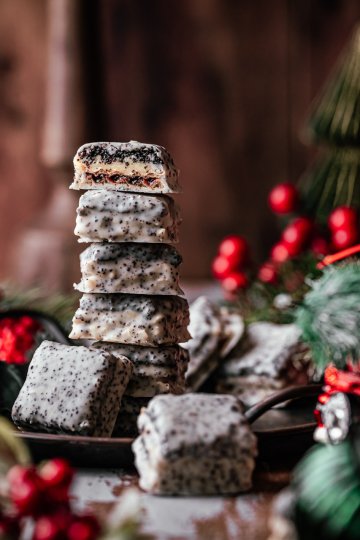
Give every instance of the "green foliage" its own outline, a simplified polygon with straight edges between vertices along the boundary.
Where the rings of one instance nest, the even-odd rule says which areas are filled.
[[[302,330],[303,339],[308,343],[311,349],[314,362],[321,368],[325,368],[328,363],[332,362],[339,367],[343,367],[348,357],[356,361],[360,358],[360,265],[354,262],[345,266],[331,267],[325,269],[322,277],[316,281],[312,282],[312,288],[305,296],[303,303],[298,309],[296,315],[296,322]]]
[[[278,269],[279,275],[278,281],[275,285],[265,284],[256,279],[252,282],[250,287],[241,293],[237,302],[231,305],[237,309],[244,319],[247,324],[258,321],[266,321],[280,324],[293,323],[295,314],[294,307],[302,301],[305,294],[309,289],[305,276],[318,277],[322,273],[316,269],[317,261],[311,253],[305,253],[300,256],[289,260],[283,263]],[[288,308],[280,309],[276,306],[275,298],[280,294],[288,295],[290,299],[290,304]]]
[[[328,81],[323,92],[316,101],[309,122],[309,130],[313,139],[326,141],[339,146],[360,146],[360,26],[358,26],[349,45],[344,52]]]
[[[350,440],[348,440],[339,445],[318,445],[309,452],[295,469],[292,487],[297,495],[297,500],[295,508],[295,522],[298,532],[299,538],[309,540],[354,540],[359,538],[360,524],[360,478],[358,457]]]
[[[302,195],[304,210],[321,224],[325,224],[330,211],[340,205],[349,205],[358,208],[360,204],[360,26],[358,26],[349,45],[341,57],[333,73],[327,82],[324,89],[315,101],[307,125],[307,133],[312,141],[326,143],[327,147],[326,153],[319,158],[301,178],[299,187]]]
[[[25,380],[27,371],[27,365],[8,364],[0,360],[0,412],[10,413],[13,405]]]
[[[360,208],[360,151],[356,149],[345,149],[341,148],[330,151],[326,151],[315,163],[313,167],[302,176],[300,183],[300,187],[302,195],[302,205],[306,214],[311,215],[319,224],[326,225],[327,220],[330,213],[335,207],[343,205],[352,206],[356,208]]]
[[[14,429],[8,421],[1,417],[0,418],[0,478],[7,473],[9,468],[16,464],[21,464],[25,465],[31,462],[30,455],[27,448],[22,441],[22,440],[14,435]]]
[[[19,308],[36,309],[54,317],[57,321],[65,327],[68,327],[74,312],[78,297],[75,293],[67,295],[59,293],[49,295],[46,291],[36,288],[30,289],[25,291],[8,284],[0,284],[0,291],[2,294],[0,297],[0,310],[3,311],[9,309]]]

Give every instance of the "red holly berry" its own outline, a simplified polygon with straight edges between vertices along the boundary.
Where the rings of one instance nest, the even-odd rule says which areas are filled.
[[[332,235],[332,243],[335,249],[338,250],[344,249],[353,245],[357,242],[358,238],[358,234],[356,228],[352,226],[348,227],[335,230]]]
[[[61,503],[62,502],[68,502],[68,495],[69,487],[73,478],[74,472],[69,463],[65,459],[57,458],[47,462],[40,470],[39,474],[43,482],[48,497],[50,501]]]
[[[357,215],[356,210],[348,206],[339,206],[333,210],[329,216],[328,221],[328,225],[332,232],[334,232],[339,229],[355,227],[357,220]]]
[[[222,282],[222,286],[225,291],[231,293],[235,293],[241,289],[245,289],[248,285],[248,280],[246,275],[242,272],[233,272],[227,276]]]
[[[271,191],[268,198],[268,202],[270,207],[273,212],[280,214],[287,214],[292,212],[295,210],[298,198],[298,194],[297,190],[293,184],[289,183],[283,183],[275,186]]]
[[[74,476],[74,472],[68,461],[64,459],[60,458],[55,458],[45,463],[40,470],[39,474],[42,479],[46,487],[52,487],[56,486],[63,485],[69,486]]]
[[[272,249],[270,254],[272,261],[276,262],[277,263],[282,263],[291,258],[291,254],[288,245],[282,242],[278,242],[280,243],[275,244]]]
[[[37,473],[35,468],[17,465],[11,468],[7,476],[7,479],[9,487],[9,495],[11,500],[16,508],[20,516],[30,515],[36,515],[40,508],[42,499],[42,491],[43,487],[42,482]]]
[[[212,270],[213,274],[216,279],[221,280],[225,278],[232,272],[233,268],[233,266],[229,259],[223,256],[219,255],[213,261],[212,266]]]
[[[316,255],[319,256],[327,255],[328,254],[330,249],[328,241],[323,237],[319,236],[315,236],[311,242],[310,247],[311,251]]]
[[[286,228],[283,233],[283,239],[288,243],[299,243],[303,244],[308,239],[313,227],[313,223],[309,218],[305,217],[298,217],[291,222]]]
[[[74,519],[74,521],[70,525],[67,531],[67,536],[68,540],[95,540],[100,532],[100,527],[98,522],[94,516],[81,516]]]
[[[223,256],[229,260],[234,270],[236,267],[244,265],[248,257],[248,245],[245,239],[241,236],[234,236],[229,236],[223,239],[219,247],[219,255]]]
[[[37,331],[40,327],[39,323],[36,320],[29,316],[22,316],[18,321],[20,325],[24,330],[32,332],[32,333]]]
[[[67,538],[65,534],[65,530],[60,527],[56,521],[53,516],[49,515],[40,517],[36,522],[33,535],[33,540],[64,540]]]
[[[278,279],[278,274],[275,265],[268,261],[261,266],[258,272],[258,279],[264,283],[272,284],[276,284],[276,283]]]

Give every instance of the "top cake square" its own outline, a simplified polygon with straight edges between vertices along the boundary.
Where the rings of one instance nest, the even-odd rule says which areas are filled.
[[[74,180],[70,187],[72,189],[105,189],[149,193],[176,193],[180,191],[178,180],[179,173],[172,158],[165,148],[154,144],[146,144],[135,141],[123,142],[98,142],[85,144],[79,148],[74,158]]]

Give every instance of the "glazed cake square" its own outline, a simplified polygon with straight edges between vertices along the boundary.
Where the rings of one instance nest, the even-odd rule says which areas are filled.
[[[35,352],[29,367],[26,379],[12,410],[12,418],[15,424],[22,428],[41,432],[60,433],[75,435],[106,437],[111,436],[121,404],[121,399],[132,374],[132,362],[124,357],[114,357],[110,353],[80,346],[69,346],[45,340]]]
[[[136,466],[140,475],[140,487],[154,494],[169,495],[208,495],[233,494],[250,489],[257,450],[256,438],[250,428],[243,413],[243,405],[235,396],[200,394],[187,394],[182,396],[164,395],[155,396],[141,412],[138,420],[139,436],[133,444]]]

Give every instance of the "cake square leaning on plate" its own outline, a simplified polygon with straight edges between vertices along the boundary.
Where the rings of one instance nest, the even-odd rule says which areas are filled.
[[[243,404],[234,396],[202,394],[187,394],[182,396],[166,395],[155,396],[141,412],[138,421],[140,435],[133,444],[136,466],[140,475],[140,487],[152,493],[162,495],[208,495],[233,494],[250,489],[257,450],[256,438],[249,426],[243,413]]]
[[[108,352],[91,349],[81,346],[69,346],[45,340],[36,351],[30,364],[26,380],[12,409],[12,419],[16,425],[27,430],[75,435],[106,437],[111,436],[121,404],[121,399],[132,373],[132,362],[125,357],[114,357]]]

